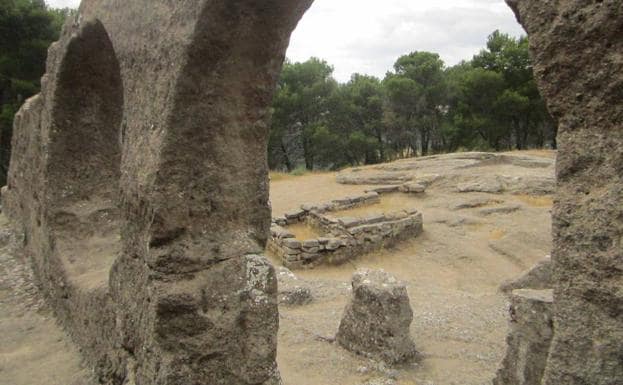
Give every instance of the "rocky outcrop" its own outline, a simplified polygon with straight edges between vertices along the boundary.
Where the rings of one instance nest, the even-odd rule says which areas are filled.
[[[408,361],[414,359],[416,355],[415,345],[410,335],[409,328],[413,318],[413,314],[405,285],[392,276],[382,270],[373,270],[361,269],[354,274],[352,280],[352,297],[344,312],[336,338],[339,344],[349,351],[392,364]]]
[[[543,385],[616,385],[623,379],[623,345],[620,341],[623,337],[623,150],[623,92],[623,5],[619,0],[578,1],[507,0],[529,35],[535,75],[552,116],[558,121],[557,193],[553,213],[554,246],[552,256],[554,291],[554,316],[555,332],[543,381]]]
[[[78,345],[101,383],[116,385],[127,383],[162,385],[185,384],[276,384],[280,382],[275,360],[278,322],[276,277],[272,266],[260,255],[269,236],[268,174],[265,156],[272,96],[291,32],[312,0],[224,1],[84,0],[75,16],[65,24],[59,41],[50,47],[41,93],[27,101],[16,116],[7,189],[2,194],[3,208],[23,242],[25,254],[30,256],[36,279],[59,320]]]
[[[312,302],[313,298],[311,290],[308,284],[299,278],[290,270],[284,267],[277,267],[276,271],[278,283],[278,296],[280,305],[293,306],[298,306],[307,304]]]
[[[531,268],[523,273],[515,279],[503,283],[500,287],[500,291],[506,294],[510,294],[513,290],[522,289],[543,290],[552,288],[554,284],[552,280],[552,272],[551,257],[547,256],[541,261],[540,261]]]
[[[507,340],[507,349],[505,357],[492,385],[541,385],[552,337],[554,332],[553,328],[552,311],[553,295],[552,290],[538,290],[522,289],[513,291],[511,295],[510,319],[510,330]]]

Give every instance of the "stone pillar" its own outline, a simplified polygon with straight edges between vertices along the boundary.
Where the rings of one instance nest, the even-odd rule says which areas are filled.
[[[352,280],[352,297],[345,309],[336,338],[339,344],[349,351],[391,364],[401,363],[413,359],[417,354],[414,343],[410,335],[409,327],[413,319],[413,313],[405,285],[392,276],[382,270],[375,270],[361,269],[354,274]]]
[[[14,226],[24,233],[24,244],[32,258],[35,274],[61,324],[79,345],[101,383],[151,385],[204,384],[225,385],[280,384],[276,361],[278,319],[275,269],[262,256],[270,224],[266,146],[270,121],[270,104],[292,31],[313,0],[84,0],[75,16],[66,22],[59,41],[50,48],[41,94],[29,100],[16,117],[11,165],[3,206]]]
[[[510,332],[507,338],[507,349],[505,357],[492,385],[540,385],[547,359],[553,333],[552,307],[553,299],[553,290],[542,290],[520,289],[512,292],[511,297],[510,316]]]
[[[558,185],[553,214],[554,247],[552,256],[554,289],[554,309],[555,333],[543,381],[543,385],[616,385],[623,381],[623,263],[623,94],[623,6],[621,0],[581,1],[506,0],[528,33],[537,81],[553,117],[559,121],[557,175]]]

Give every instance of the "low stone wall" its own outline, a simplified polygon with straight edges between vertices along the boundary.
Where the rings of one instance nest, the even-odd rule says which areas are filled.
[[[333,264],[340,264],[363,254],[388,246],[393,246],[396,242],[415,237],[423,231],[423,215],[414,209],[408,209],[389,214],[373,215],[364,218],[334,217],[329,213],[355,207],[377,203],[381,200],[377,192],[371,192],[361,196],[336,200],[329,203],[313,206],[304,205],[300,211],[289,213],[273,220],[270,239],[267,246],[268,250],[280,258],[285,266],[291,269],[312,268],[322,263]],[[323,236],[315,239],[299,240],[284,226],[303,222],[319,231]]]
[[[302,222],[306,220],[309,213],[316,213],[320,214],[328,212],[335,212],[372,204],[380,202],[380,194],[374,191],[370,191],[362,195],[338,199],[319,204],[308,204],[302,205],[300,209],[285,213],[283,216],[273,218],[273,223],[282,226],[290,225]]]

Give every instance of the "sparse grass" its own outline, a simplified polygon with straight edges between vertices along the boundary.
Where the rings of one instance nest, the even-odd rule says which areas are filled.
[[[551,196],[544,196],[522,195],[517,195],[516,198],[522,202],[532,207],[553,207],[553,200]]]
[[[270,175],[270,179],[272,182],[286,180],[290,179],[293,177],[301,176],[306,175],[310,172],[303,166],[299,167],[298,167],[290,172],[289,173],[285,172],[272,171],[268,174]]]
[[[304,166],[300,166],[292,170],[290,174],[294,176],[301,176],[306,174],[309,172]]]
[[[557,155],[557,151],[556,150],[544,149],[533,149],[529,150],[518,150],[510,151],[509,153],[519,154],[524,155],[528,155],[547,158],[554,159],[555,159]]]
[[[278,181],[285,180],[289,179],[293,177],[291,174],[283,172],[270,172],[269,177],[270,175],[270,180],[273,182]]]
[[[297,240],[301,240],[302,241],[312,239],[316,239],[322,236],[318,231],[310,226],[304,223],[300,223],[296,224],[287,226],[287,230],[294,234]]]

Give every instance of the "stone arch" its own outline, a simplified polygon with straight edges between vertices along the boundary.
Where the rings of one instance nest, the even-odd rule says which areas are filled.
[[[270,222],[270,208],[268,204],[268,175],[266,153],[271,100],[289,41],[290,34],[312,1],[300,0],[293,2],[272,0],[260,3],[254,1],[206,2],[200,14],[173,90],[174,96],[160,155],[159,170],[155,181],[154,218],[150,229],[151,263],[161,269],[173,258],[175,266],[192,270],[210,265],[216,261],[252,253],[261,253],[266,243]],[[178,242],[186,244],[184,257],[161,251]]]
[[[48,183],[46,201],[55,203],[48,205],[48,217],[58,253],[62,260],[69,279],[75,279],[88,286],[106,284],[109,269],[119,250],[119,211],[117,207],[120,172],[121,148],[120,128],[123,112],[123,90],[119,64],[107,31],[98,19],[84,23],[68,42],[57,74],[53,95],[54,99],[47,145],[49,155],[47,162]]]

